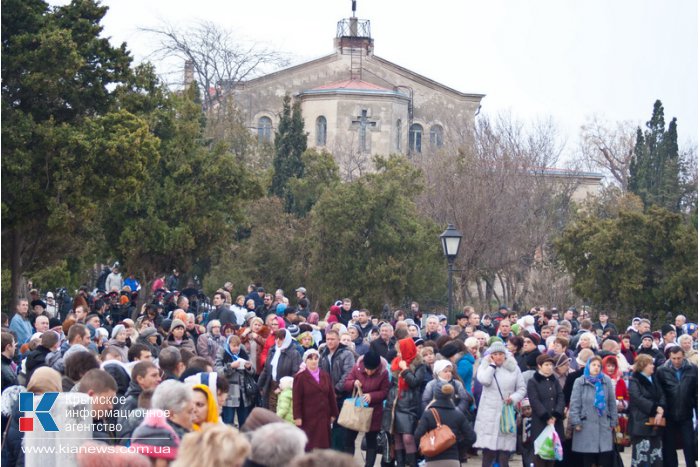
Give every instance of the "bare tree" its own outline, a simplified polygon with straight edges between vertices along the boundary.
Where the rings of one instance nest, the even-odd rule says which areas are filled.
[[[482,116],[469,134],[465,133],[463,140],[442,149],[439,154],[422,156],[416,155],[413,159],[423,170],[426,183],[425,190],[418,201],[420,211],[442,225],[453,223],[462,231],[464,236],[457,264],[457,295],[464,301],[477,302],[487,308],[494,302],[514,304],[523,303],[532,289],[530,271],[539,260],[537,252],[546,251],[551,237],[563,224],[562,218],[568,214],[569,203],[576,181],[575,177],[553,177],[550,168],[556,164],[563,146],[558,138],[556,128],[551,121],[540,122],[529,128],[507,116],[501,116],[492,120]]]
[[[159,44],[154,53],[154,57],[164,59],[174,56],[179,58],[192,69],[194,79],[200,86],[206,108],[211,109],[216,103],[220,103],[231,86],[238,82],[255,77],[272,67],[288,65],[288,60],[282,53],[262,46],[256,43],[248,43],[238,40],[231,31],[209,21],[201,21],[186,29],[178,29],[168,24],[158,28],[141,28],[142,31],[150,33],[159,38]]]
[[[629,166],[633,156],[636,136],[636,125],[628,120],[614,123],[601,120],[598,116],[592,116],[581,128],[581,151],[584,158],[595,168],[601,169],[610,174],[623,191],[627,191],[627,187],[629,175]]]

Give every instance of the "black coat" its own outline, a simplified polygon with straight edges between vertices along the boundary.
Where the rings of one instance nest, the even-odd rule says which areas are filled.
[[[388,394],[386,406],[383,417],[382,429],[390,433],[401,433],[410,434],[414,433],[417,422],[421,415],[422,393],[423,383],[425,378],[426,366],[418,356],[413,360],[408,368],[402,372],[394,372],[392,376],[392,385]],[[402,392],[400,396],[398,387],[399,373],[410,387]]]
[[[662,407],[666,411],[666,401],[664,393],[659,384],[658,377],[654,376],[651,383],[644,375],[638,372],[634,372],[629,380],[629,403],[628,410],[629,416],[628,431],[631,436],[647,437],[656,436],[661,434],[661,430],[645,425],[649,418],[656,416],[657,408]]]
[[[553,416],[556,420],[554,427],[561,439],[564,439],[564,431],[563,420],[565,404],[565,400],[563,392],[559,383],[554,375],[546,377],[536,371],[534,375],[528,382],[527,387],[527,393],[532,409],[532,438],[536,439],[547,426],[547,421]]]
[[[417,445],[420,441],[420,438],[427,432],[436,428],[437,424],[433,414],[430,408],[436,408],[442,425],[448,426],[455,435],[457,439],[457,443],[440,454],[434,457],[427,457],[427,461],[450,460],[459,460],[459,445],[469,448],[476,440],[476,435],[471,424],[463,413],[455,408],[451,400],[439,399],[432,403],[430,407],[422,414],[414,434]]]
[[[568,407],[570,403],[572,393],[574,384],[577,379],[582,376],[584,372],[584,368],[583,367],[567,375],[563,391],[566,406]]]
[[[529,352],[524,352],[516,356],[516,360],[521,371],[524,372],[530,370],[537,370],[537,357],[541,355],[541,353],[538,348],[536,348]]]
[[[38,345],[36,349],[30,352],[27,357],[26,362],[26,378],[27,384],[30,380],[32,375],[36,369],[43,366],[47,366],[46,361],[46,356],[52,351],[42,345]]]
[[[390,340],[388,344],[380,337],[371,342],[370,349],[377,353],[386,360],[390,362],[396,357],[397,353],[395,348],[396,340],[393,336]]]
[[[2,356],[1,377],[2,390],[14,385],[18,385],[18,380],[16,372],[11,368],[12,361],[3,355]]]
[[[278,382],[284,376],[293,376],[297,373],[302,362],[302,358],[293,344],[281,351],[277,367],[276,378],[274,381]],[[269,352],[263,369],[258,380],[258,384],[263,396],[263,401],[267,401],[270,393],[271,385],[273,381],[272,374],[272,360],[274,355],[277,350],[277,346],[273,346]]]
[[[698,368],[684,359],[681,368],[682,373],[680,381],[677,378],[675,369],[670,361],[657,370],[656,374],[660,386],[663,390],[668,405],[665,415],[670,421],[684,421],[692,418],[694,408],[697,412],[698,402]]]

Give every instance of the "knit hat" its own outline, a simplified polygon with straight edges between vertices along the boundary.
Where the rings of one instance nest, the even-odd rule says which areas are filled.
[[[276,413],[261,407],[255,407],[246,419],[245,423],[241,427],[241,431],[244,433],[249,433],[263,426],[271,423],[284,422]]]
[[[501,340],[491,343],[488,349],[489,354],[498,353],[498,352],[503,353],[505,354],[507,349]]]
[[[682,326],[683,332],[690,335],[694,334],[697,329],[697,324],[693,323],[687,323]]]
[[[436,386],[440,388],[440,390],[434,392],[434,397],[438,400],[452,400],[452,397],[455,391],[453,386],[448,383]]]
[[[418,336],[416,336],[412,338],[414,340],[414,344],[417,346],[423,345],[425,344],[424,340],[420,337]]]
[[[495,336],[491,336],[487,342],[487,345],[490,346],[494,343],[503,343],[503,340],[499,337]]]
[[[647,338],[653,340],[653,334],[649,332],[645,332],[641,337],[641,340],[643,340]]]
[[[169,425],[163,411],[155,410],[151,410],[146,415],[145,420],[133,431],[131,446],[137,449],[139,453],[143,454],[151,458],[173,460],[177,458],[180,439],[176,432]]]
[[[372,350],[370,350],[364,355],[363,359],[364,367],[369,370],[373,370],[379,367],[381,360],[381,358],[379,354]]]
[[[462,349],[458,342],[452,341],[445,344],[439,351],[440,354],[447,359],[451,358],[462,350]]]
[[[433,366],[433,372],[436,376],[438,374],[446,368],[451,367],[452,363],[448,360],[436,360]]]
[[[572,360],[564,353],[562,353],[555,357],[554,364],[555,368],[560,368],[568,364],[570,364],[570,360]]]
[[[170,332],[178,327],[181,327],[186,328],[185,324],[182,320],[178,319],[173,319],[170,328]]]
[[[161,325],[162,329],[166,332],[168,332],[170,329],[172,324],[172,320],[167,318],[162,320]]]
[[[294,324],[290,324],[286,329],[288,330],[293,338],[295,338],[299,335],[300,331],[299,327],[298,326]]]
[[[314,355],[319,356],[319,352],[315,349],[311,348],[307,350],[306,350],[303,355],[303,359],[301,359],[305,362],[311,355]]]
[[[290,376],[285,376],[280,379],[279,384],[279,388],[282,390],[288,389],[292,389],[293,383],[294,378]]]
[[[244,318],[246,322],[247,322],[252,319],[256,317],[257,316],[256,313],[251,311],[251,312],[246,313],[246,314]]]
[[[54,329],[52,328],[60,327],[62,324],[59,318],[50,318],[49,321],[49,329]]]
[[[119,333],[119,332],[124,331],[126,329],[124,325],[119,324],[115,326],[114,325],[111,336],[114,340]]]
[[[661,332],[662,336],[664,336],[670,332],[674,332],[676,331],[674,326],[670,324],[664,324],[661,328]]]
[[[520,406],[521,408],[526,407],[531,407],[530,402],[528,397],[524,397],[520,402]]]

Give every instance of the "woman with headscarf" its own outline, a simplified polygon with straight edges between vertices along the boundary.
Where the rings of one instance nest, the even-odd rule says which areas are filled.
[[[112,329],[111,338],[107,343],[106,347],[110,347],[118,351],[122,359],[123,364],[128,362],[128,355],[129,347],[127,346],[127,342],[128,332],[126,328],[123,324],[118,324]]]
[[[275,345],[270,349],[263,369],[258,382],[262,397],[263,406],[273,411],[276,411],[277,397],[280,391],[278,386],[281,378],[285,376],[294,376],[300,368],[302,357],[292,344],[293,340],[290,332],[285,329],[279,329],[274,333]]]
[[[336,401],[335,393],[330,374],[320,369],[319,364],[319,352],[314,349],[307,349],[302,357],[306,368],[295,375],[292,389],[293,393],[292,400],[294,421],[296,426],[300,428],[306,433],[308,440],[306,447],[307,452],[316,448],[323,449],[329,449],[331,445],[331,425],[338,416],[338,407]]]
[[[204,423],[219,423],[218,408],[217,401],[208,386],[203,384],[197,384],[192,387],[193,391],[193,404],[194,408],[192,417],[193,423],[193,431],[199,431]]]
[[[613,431],[618,422],[614,387],[610,378],[602,372],[602,360],[595,355],[588,360],[583,375],[576,380],[573,387],[570,404],[569,421],[574,428],[572,444],[572,450],[582,454],[583,466],[587,467],[595,464],[601,466],[613,465]]]
[[[187,332],[185,322],[179,319],[173,319],[170,329],[167,336],[163,342],[162,348],[170,347],[171,346],[177,348],[178,350],[185,349],[196,355],[197,354],[194,342]]]
[[[631,437],[632,451],[631,466],[636,467],[648,466],[653,467],[663,467],[662,448],[662,429],[647,424],[650,418],[654,418],[659,423],[666,407],[666,400],[664,392],[659,385],[654,375],[654,362],[651,356],[642,354],[638,356],[633,367],[633,372],[629,382],[629,417],[628,432]]]
[[[502,412],[505,404],[515,406],[526,396],[526,386],[521,372],[514,358],[507,353],[506,346],[498,339],[491,344],[481,360],[476,376],[476,380],[482,387],[475,424],[477,440],[473,447],[483,449],[482,460],[482,467],[489,467],[496,462],[502,467],[508,467],[509,457],[516,450],[517,433],[502,433],[500,429]]]
[[[403,466],[407,463],[415,466],[417,446],[415,441],[414,434],[421,411],[421,388],[425,378],[426,368],[412,338],[408,337],[397,341],[397,355],[391,362],[392,386],[389,392],[383,418],[382,429],[393,435],[397,465]]]
[[[263,344],[262,349],[259,354],[258,365],[258,374],[261,373],[267,359],[270,350],[274,347],[276,339],[275,335],[278,330],[285,328],[284,321],[283,319],[278,317],[274,314],[269,314],[265,319],[265,324],[269,332]]]
[[[264,363],[261,359],[261,354],[265,344],[266,337],[262,336],[261,333],[263,330],[264,323],[262,319],[256,316],[250,318],[248,322],[248,326],[241,334],[241,340],[245,343],[245,347],[249,354],[251,363],[256,374],[260,373],[262,369],[262,364]]]
[[[235,414],[238,419],[238,426],[242,426],[256,401],[256,397],[245,393],[245,373],[254,374],[254,369],[238,336],[233,335],[228,337],[226,341],[218,351],[214,366],[214,370],[225,377],[229,384],[228,396],[222,407],[222,418],[225,423],[233,425]]]
[[[459,380],[455,378],[455,373],[454,366],[450,360],[442,359],[435,361],[433,368],[434,378],[424,388],[422,398],[422,410],[425,410],[433,399],[434,394],[438,387],[448,383],[452,385],[454,389],[452,397],[453,405],[465,415],[470,405],[471,399],[466,390],[463,383]]]

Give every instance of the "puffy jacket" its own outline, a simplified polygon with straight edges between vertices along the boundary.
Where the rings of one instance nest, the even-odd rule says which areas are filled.
[[[386,431],[393,434],[398,433],[410,434],[415,431],[416,425],[421,413],[422,387],[427,369],[419,354],[411,363],[407,370],[392,372],[392,384],[388,395],[382,422],[382,430]],[[402,391],[400,397],[398,385],[399,373],[408,385],[408,389]]]
[[[698,368],[688,362],[684,359],[680,368],[680,380],[677,376],[677,371],[670,360],[655,372],[660,385],[664,393],[668,406],[665,412],[665,416],[672,421],[683,421],[692,418],[694,408],[697,412],[698,376]]]

